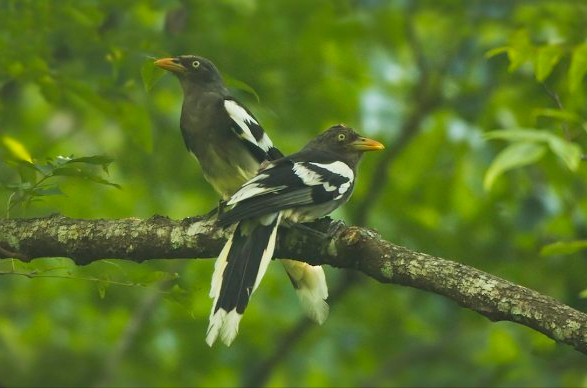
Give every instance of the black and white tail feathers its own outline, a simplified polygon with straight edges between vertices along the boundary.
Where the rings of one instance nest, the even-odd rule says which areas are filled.
[[[240,221],[231,237],[225,245],[216,262],[209,296],[214,299],[206,338],[206,342],[211,347],[219,335],[224,344],[230,346],[237,334],[240,321],[251,296],[258,286],[265,273],[274,251],[277,231],[281,217],[281,213],[273,213],[257,219]]]

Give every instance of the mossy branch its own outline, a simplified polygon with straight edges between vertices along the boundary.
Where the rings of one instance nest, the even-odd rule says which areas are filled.
[[[400,284],[436,293],[452,299],[460,305],[479,313],[493,321],[509,321],[522,324],[538,331],[557,341],[571,345],[580,352],[587,354],[587,315],[540,293],[463,264],[413,251],[386,241],[374,231],[324,219],[314,223],[311,228],[330,234],[328,239],[300,230],[281,229],[276,257],[284,257],[305,261],[311,264],[328,264],[334,267],[355,269],[381,282]],[[176,221],[158,216],[145,220],[131,218],[111,220],[99,219],[95,220],[75,219],[56,215],[44,218],[0,220],[0,258],[16,258],[24,262],[43,257],[69,257],[79,266],[98,260],[108,258],[128,259],[138,262],[158,258],[215,258],[220,251],[229,231],[217,228],[213,220],[197,217]]]

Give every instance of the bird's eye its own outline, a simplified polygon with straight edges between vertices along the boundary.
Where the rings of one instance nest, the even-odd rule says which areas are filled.
[[[200,62],[196,60],[197,61],[192,62],[192,66],[195,70],[196,69],[200,66]]]
[[[346,139],[346,135],[341,133],[342,134],[339,134],[337,138],[339,139],[337,140],[341,142],[344,141]]]

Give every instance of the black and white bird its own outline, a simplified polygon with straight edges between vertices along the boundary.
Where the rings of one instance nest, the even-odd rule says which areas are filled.
[[[232,207],[218,217],[218,225],[225,227],[236,223],[235,230],[217,259],[211,285],[210,296],[214,299],[206,340],[211,347],[219,336],[228,347],[236,337],[241,318],[252,294],[257,288],[273,256],[279,223],[286,221],[294,223],[308,222],[328,214],[348,200],[354,188],[357,166],[363,152],[384,149],[381,143],[358,135],[353,129],[338,124],[328,129],[310,142],[299,152],[273,161],[260,170],[257,175],[248,181],[228,199],[227,205]]]
[[[180,122],[181,130],[186,147],[195,157],[199,163],[206,179],[225,200],[238,190],[240,186],[255,175],[262,163],[280,158],[282,154],[274,145],[252,113],[232,96],[224,84],[220,73],[212,62],[200,56],[184,55],[173,58],[163,58],[155,61],[156,65],[171,72],[177,76],[183,88],[184,97]],[[327,304],[328,290],[323,269],[319,266],[312,265],[282,258],[282,262],[295,289],[303,309],[307,316],[321,325],[327,319],[329,309]]]

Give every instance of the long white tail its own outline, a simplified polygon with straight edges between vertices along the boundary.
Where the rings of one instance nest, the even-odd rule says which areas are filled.
[[[214,299],[206,339],[207,345],[212,346],[218,336],[228,347],[233,342],[237,334],[240,321],[252,294],[258,287],[264,275],[273,255],[275,247],[277,230],[282,213],[276,213],[258,219],[241,221],[238,224],[231,238],[227,241],[216,262],[211,284],[210,297]]]
[[[328,289],[323,268],[320,266],[313,266],[306,263],[287,259],[281,260],[287,273],[295,288],[302,307],[307,316],[314,321],[321,325],[327,319],[329,311],[329,307],[325,300],[328,298]]]

